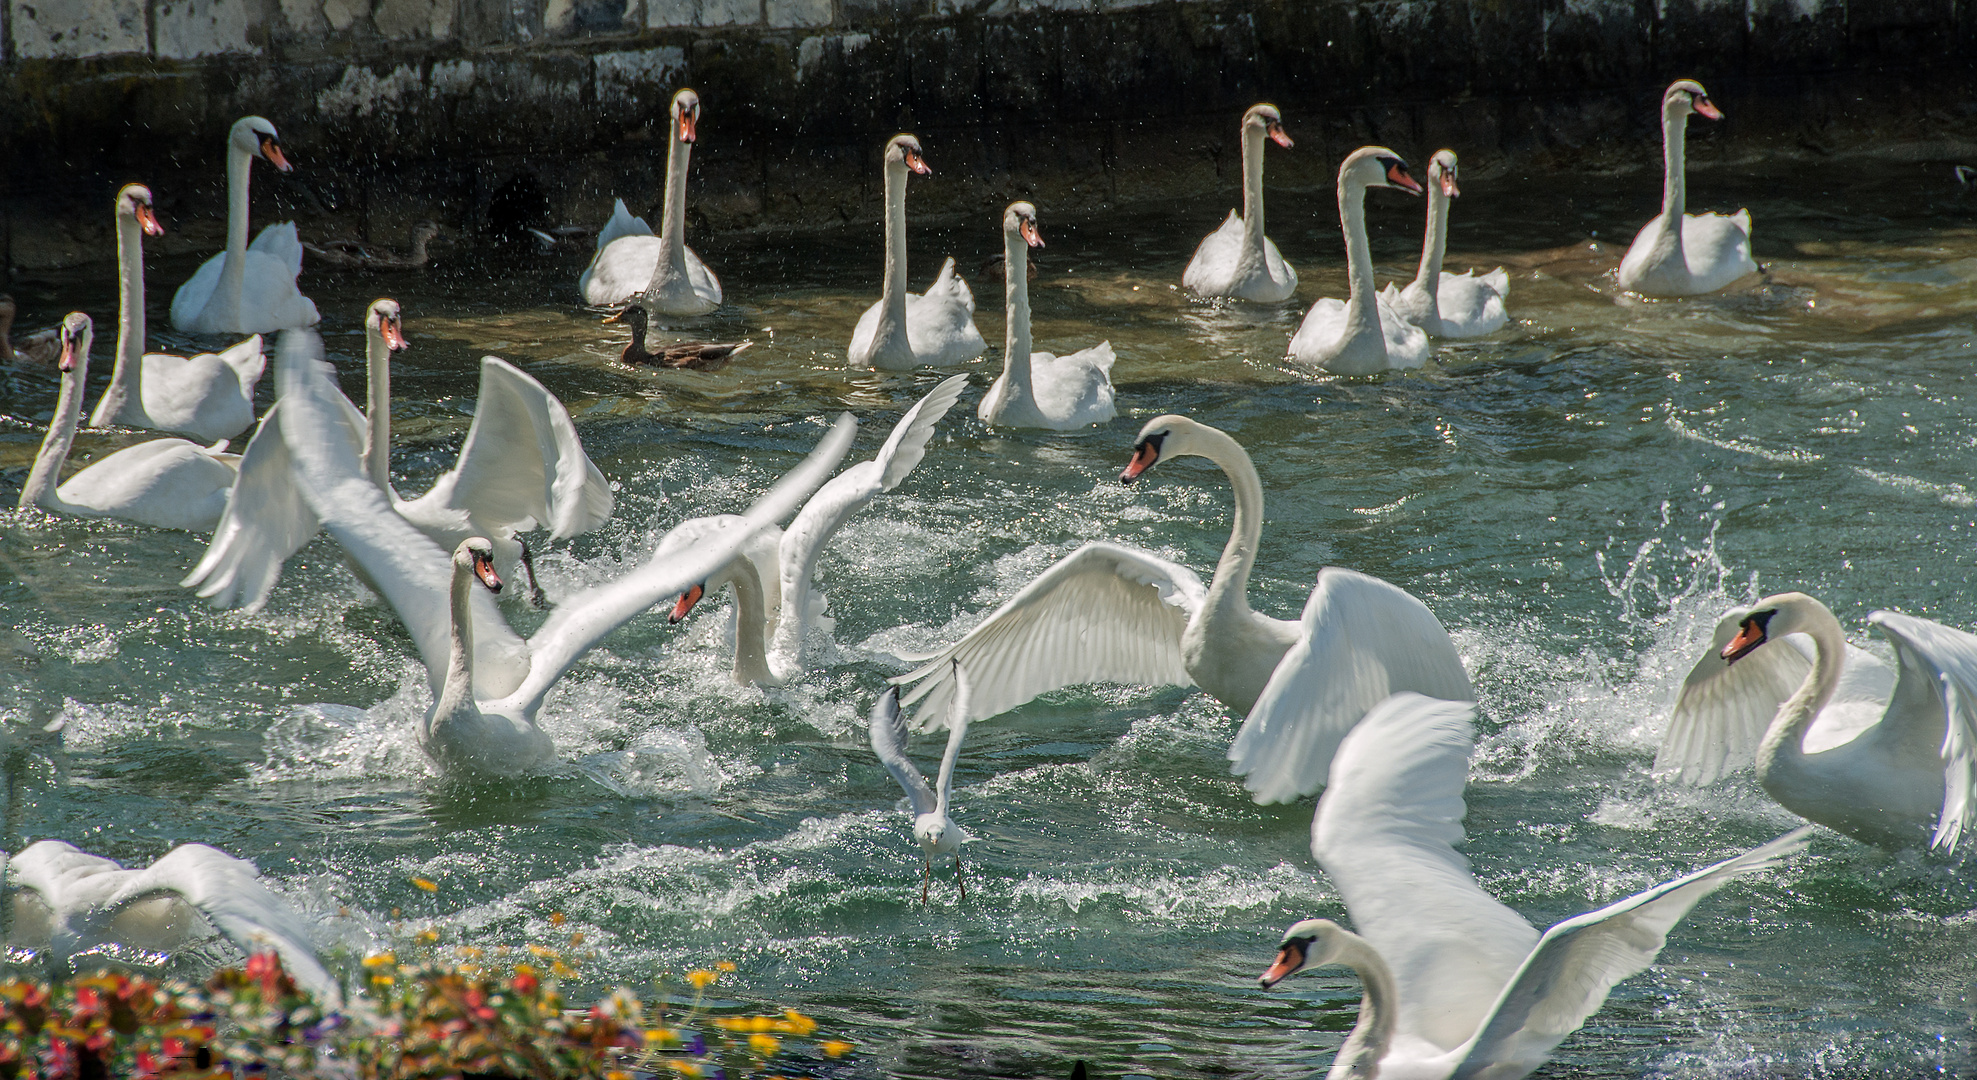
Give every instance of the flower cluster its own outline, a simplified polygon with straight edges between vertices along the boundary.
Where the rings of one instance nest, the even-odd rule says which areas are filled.
[[[172,1074],[206,1073],[214,1063],[210,1043],[215,1033],[201,997],[189,988],[115,974],[106,974],[54,986],[20,979],[0,980],[0,1078],[30,1077],[51,1080],[100,1076],[149,1078]]]

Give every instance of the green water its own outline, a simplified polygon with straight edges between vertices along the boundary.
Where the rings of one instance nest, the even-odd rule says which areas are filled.
[[[1047,247],[1032,291],[1039,349],[1113,342],[1122,417],[1083,434],[985,432],[972,413],[1000,360],[993,350],[915,474],[842,531],[818,572],[837,619],[834,656],[786,689],[736,688],[727,677],[725,596],[674,628],[656,611],[615,633],[550,696],[543,718],[566,757],[607,778],[463,787],[432,774],[412,738],[426,693],[408,638],[321,537],[292,562],[266,611],[214,613],[175,584],[200,555],[200,538],[26,513],[0,516],[0,598],[9,613],[0,708],[11,733],[7,845],[50,836],[140,864],[192,839],[253,859],[345,958],[434,929],[445,944],[524,945],[587,935],[583,987],[630,983],[730,959],[733,1000],[803,1006],[860,1052],[815,1071],[854,1076],[1060,1076],[1081,1056],[1103,1077],[1303,1076],[1326,1063],[1352,1021],[1360,990],[1343,969],[1256,989],[1284,925],[1344,909],[1308,853],[1311,804],[1257,808],[1224,769],[1237,718],[1201,693],[1113,686],[1064,691],[974,728],[956,776],[956,816],[971,832],[965,901],[944,866],[922,907],[920,858],[895,788],[864,744],[863,716],[899,653],[947,642],[1076,544],[1102,537],[1210,570],[1228,531],[1228,484],[1204,461],[1169,462],[1130,490],[1115,481],[1143,419],[1174,410],[1226,429],[1246,445],[1263,477],[1269,511],[1251,600],[1261,612],[1295,618],[1317,568],[1334,563],[1381,576],[1425,599],[1454,633],[1483,700],[1466,848],[1485,887],[1542,926],[1764,841],[1796,823],[1744,775],[1700,794],[1657,789],[1647,775],[1673,692],[1722,608],[1760,592],[1802,588],[1829,603],[1859,644],[1877,606],[1975,626],[1977,403],[1966,391],[1977,356],[1977,199],[1959,199],[1944,167],[1861,160],[1823,165],[1728,165],[1693,174],[1691,209],[1751,207],[1770,282],[1709,299],[1640,303],[1614,292],[1619,250],[1655,207],[1652,170],[1545,176],[1465,173],[1448,267],[1511,268],[1513,326],[1486,340],[1441,348],[1428,372],[1363,379],[1308,379],[1279,364],[1304,305],[1345,288],[1330,191],[1271,191],[1272,234],[1303,279],[1296,305],[1215,312],[1174,291],[1187,256],[1237,195],[1076,213],[1039,208]],[[304,273],[349,390],[361,394],[362,310],[379,294],[401,299],[412,347],[394,368],[397,483],[415,495],[449,464],[471,415],[478,357],[494,352],[522,365],[566,401],[594,460],[620,487],[614,521],[539,558],[552,597],[609,577],[684,516],[736,510],[799,457],[838,409],[859,414],[861,458],[938,376],[846,372],[843,345],[878,286],[877,228],[691,239],[723,279],[730,305],[677,333],[760,344],[721,374],[630,372],[611,360],[624,336],[575,303],[583,253],[535,256],[454,247],[428,274]],[[1729,885],[1675,930],[1657,966],[1622,985],[1541,1076],[1909,1075],[1970,1072],[1977,891],[1963,868],[1823,834],[1789,870]],[[985,337],[1001,342],[998,207],[912,231],[916,288],[953,252],[976,290]],[[108,370],[115,283],[108,263],[14,285],[28,327],[80,306],[98,316],[97,385]],[[12,503],[54,401],[53,377],[14,371],[0,382],[6,502]],[[1412,275],[1420,203],[1374,191],[1371,218],[1382,279]],[[194,261],[159,260],[150,269],[153,328]],[[77,458],[139,438],[85,436]],[[225,953],[218,946],[176,962],[187,973]],[[930,770],[940,740],[915,745]]]

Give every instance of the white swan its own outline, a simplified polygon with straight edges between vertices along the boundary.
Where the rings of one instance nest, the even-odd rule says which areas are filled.
[[[0,855],[13,896],[8,942],[46,950],[45,961],[53,977],[71,973],[78,955],[112,942],[155,953],[179,948],[207,923],[248,954],[273,949],[296,984],[332,1008],[342,1003],[338,985],[318,961],[302,918],[262,883],[253,864],[202,844],[179,845],[145,869],[129,869],[58,840],[44,840],[30,845],[9,860]]]
[[[811,584],[821,550],[845,522],[880,494],[899,485],[922,460],[934,430],[968,385],[968,375],[958,374],[943,381],[903,415],[874,459],[856,464],[826,483],[807,501],[786,532],[766,525],[725,565],[681,595],[670,617],[675,624],[684,619],[706,593],[731,584],[736,600],[734,679],[740,684],[782,685],[805,670],[804,642],[810,628],[830,629],[826,600]],[[734,517],[724,515],[683,522],[677,530],[689,534],[733,527]]]
[[[1711,103],[1703,86],[1691,80],[1679,80],[1669,86],[1662,101],[1662,124],[1664,143],[1664,194],[1662,212],[1641,228],[1619,267],[1618,280],[1621,287],[1647,296],[1686,296],[1714,292],[1759,269],[1750,255],[1751,218],[1747,208],[1728,216],[1711,213],[1686,215],[1685,138],[1687,118],[1692,112],[1710,119],[1722,119],[1722,113]]]
[[[553,743],[535,722],[545,695],[580,657],[615,628],[725,564],[753,531],[793,510],[835,466],[855,434],[855,421],[845,415],[810,456],[753,505],[734,527],[685,545],[669,534],[645,563],[619,578],[569,596],[526,642],[514,634],[484,591],[472,588],[476,579],[490,589],[499,586],[490,543],[470,537],[449,555],[396,513],[360,463],[361,441],[316,334],[293,331],[283,337],[275,371],[284,433],[297,486],[312,511],[399,615],[426,665],[435,703],[420,727],[419,740],[430,759],[450,773],[493,778],[562,771]]]
[[[1445,149],[1437,152],[1429,162],[1426,187],[1427,215],[1422,254],[1416,279],[1401,290],[1390,283],[1379,295],[1380,302],[1432,337],[1465,338],[1490,334],[1508,322],[1505,304],[1509,286],[1508,276],[1502,266],[1479,277],[1472,271],[1458,276],[1440,271],[1445,255],[1447,222],[1452,198],[1460,195],[1457,179],[1458,161],[1455,152]]]
[[[1419,195],[1422,190],[1397,154],[1383,147],[1364,147],[1347,156],[1337,174],[1337,197],[1348,262],[1349,298],[1343,302],[1331,297],[1320,299],[1310,308],[1289,344],[1288,358],[1296,364],[1346,375],[1363,375],[1387,370],[1422,367],[1430,353],[1427,337],[1420,329],[1376,301],[1372,260],[1364,222],[1364,198],[1367,187],[1394,187]]]
[[[931,880],[931,861],[934,854],[953,853],[961,898],[967,898],[959,851],[963,844],[975,840],[950,817],[953,771],[968,728],[970,692],[966,674],[956,662],[953,671],[955,690],[947,745],[938,774],[936,788],[929,789],[925,779],[904,752],[908,737],[896,687],[888,687],[871,710],[868,720],[871,746],[882,764],[905,792],[914,820],[913,833],[926,858],[926,872],[923,881],[923,904],[928,903]]]
[[[681,88],[672,98],[661,234],[654,236],[647,222],[631,215],[622,199],[616,200],[612,217],[600,233],[593,260],[580,278],[579,288],[587,304],[618,305],[642,295],[644,304],[652,313],[679,316],[701,315],[719,308],[723,296],[719,280],[685,242],[686,183],[701,105],[695,91]]]
[[[1897,612],[1875,610],[1868,619],[1893,646],[1899,663],[1897,677],[1866,653],[1846,645],[1839,622],[1822,603],[1802,593],[1783,593],[1730,612],[1718,623],[1711,646],[1686,679],[1655,762],[1655,774],[1695,785],[1710,783],[1754,758],[1760,785],[1792,812],[1871,844],[1897,847],[1929,844],[1952,852],[1977,821],[1977,636]],[[1799,633],[1811,639],[1811,658],[1797,648],[1770,645]]]
[[[454,466],[417,499],[403,500],[390,483],[390,357],[407,346],[399,303],[379,298],[367,312],[368,418],[346,412],[364,446],[365,470],[400,515],[448,551],[470,535],[492,538],[501,573],[526,576],[528,600],[542,604],[529,549],[519,534],[541,527],[558,540],[595,529],[611,517],[614,499],[610,484],[587,456],[565,408],[541,383],[497,357],[484,357],[475,415]],[[315,535],[320,525],[308,506],[294,491],[278,402],[249,441],[228,507],[203,558],[182,583],[218,606],[258,610],[269,598],[284,563]]]
[[[919,142],[912,135],[900,134],[888,142],[884,157],[886,211],[885,230],[885,277],[881,299],[862,314],[854,330],[847,354],[850,367],[906,370],[921,365],[947,366],[972,360],[986,350],[986,343],[973,321],[976,303],[965,281],[956,274],[954,258],[948,257],[934,283],[922,294],[907,293],[905,202],[908,171],[930,175]]]
[[[143,236],[163,234],[152,207],[152,192],[142,184],[130,184],[121,189],[115,203],[120,295],[117,351],[112,376],[89,420],[92,427],[120,426],[186,433],[208,441],[227,440],[254,424],[253,393],[266,365],[262,339],[258,333],[219,353],[203,353],[189,358],[143,351],[146,338],[145,284],[142,257]]]
[[[1234,487],[1235,509],[1230,538],[1207,590],[1188,568],[1143,552],[1107,543],[1088,543],[1047,570],[955,644],[894,683],[918,683],[904,702],[924,701],[914,721],[923,730],[950,712],[950,661],[959,660],[975,677],[971,721],[999,714],[1054,688],[1099,681],[1181,686],[1196,684],[1246,719],[1228,755],[1259,801],[1280,801],[1309,793],[1306,778],[1321,780],[1339,738],[1374,704],[1401,689],[1450,698],[1474,697],[1462,663],[1445,629],[1422,602],[1393,585],[1343,568],[1323,568],[1298,623],[1252,612],[1246,590],[1264,519],[1261,482],[1246,452],[1227,433],[1172,414],[1147,422],[1121,480],[1131,482],[1161,459],[1196,454],[1220,465]]]
[[[112,518],[151,526],[200,532],[213,531],[223,512],[235,477],[237,457],[221,452],[224,442],[208,448],[179,438],[156,439],[123,449],[96,461],[56,488],[56,482],[79,425],[93,326],[86,313],[71,313],[61,326],[59,359],[62,381],[52,421],[20,495],[19,508],[34,506],[51,512],[89,518]]]
[[[1028,287],[1028,247],[1043,246],[1032,203],[1011,202],[1004,215],[1006,335],[1002,371],[978,406],[978,418],[992,426],[1023,427],[1067,431],[1110,421],[1117,415],[1109,373],[1116,359],[1109,341],[1064,356],[1032,351]]]
[[[290,171],[272,124],[257,115],[236,121],[229,134],[227,163],[229,204],[226,251],[209,259],[175,294],[171,309],[172,324],[181,332],[207,334],[256,333],[315,325],[320,319],[316,306],[299,292],[296,283],[304,254],[293,221],[267,227],[248,245],[251,161],[259,156],[284,172]]]
[[[1350,965],[1365,986],[1357,1022],[1336,1055],[1327,1080],[1441,1080],[1452,1077],[1516,1080],[1535,1070],[1602,1005],[1614,985],[1653,964],[1670,931],[1698,902],[1733,878],[1769,868],[1806,846],[1812,830],[1804,827],[1758,848],[1554,926],[1543,934],[1480,888],[1455,845],[1462,841],[1463,793],[1472,741],[1473,704],[1398,694],[1374,708],[1340,745],[1312,826],[1312,852],[1341,894],[1358,934],[1323,918],[1291,925],[1260,982],[1266,990],[1294,972],[1331,964]]]
[[[1295,271],[1281,256],[1275,244],[1265,234],[1264,199],[1262,179],[1266,136],[1286,149],[1294,145],[1282,126],[1281,114],[1273,104],[1258,104],[1246,111],[1241,124],[1241,150],[1244,204],[1240,215],[1233,209],[1223,224],[1201,241],[1183,275],[1182,285],[1193,295],[1204,298],[1231,297],[1248,301],[1270,303],[1285,301],[1293,295],[1299,282]]]

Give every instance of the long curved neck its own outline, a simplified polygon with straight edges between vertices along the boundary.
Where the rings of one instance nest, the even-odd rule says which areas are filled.
[[[1398,991],[1391,969],[1369,942],[1355,934],[1341,931],[1343,947],[1335,961],[1352,967],[1362,981],[1363,995],[1356,1023],[1338,1052],[1328,1075],[1328,1080],[1366,1080],[1377,1075],[1379,1063],[1385,1056],[1391,1043],[1395,1025]]]
[[[1341,223],[1348,258],[1349,296],[1347,303],[1349,324],[1379,327],[1373,288],[1373,268],[1364,217],[1365,188],[1342,177],[1336,189]]]
[[[1450,207],[1450,198],[1444,193],[1438,178],[1432,176],[1427,184],[1427,217],[1421,259],[1415,283],[1431,291],[1436,289],[1445,254],[1446,230]]]
[[[1242,134],[1243,210],[1243,244],[1246,249],[1261,250],[1265,235],[1265,215],[1262,177],[1265,152],[1265,132],[1260,126],[1245,124]]]
[[[880,331],[881,338],[890,330],[904,331],[906,316],[907,270],[905,205],[908,171],[904,164],[888,161],[885,171],[885,194],[887,205],[885,228],[885,275],[881,303]]]
[[[1685,211],[1685,150],[1686,114],[1672,109],[1664,109],[1663,121],[1664,151],[1664,183],[1663,214],[1666,221],[1672,227],[1678,243],[1681,235],[1680,220]]]
[[[1033,398],[1031,359],[1032,346],[1031,319],[1027,282],[1028,243],[1017,229],[1005,229],[1005,298],[1006,326],[1003,375],[1006,395],[1011,400],[1029,401]]]
[[[733,674],[738,683],[773,684],[780,681],[770,667],[768,659],[768,626],[766,598],[759,573],[753,561],[745,555],[737,554],[730,580],[734,590],[736,615],[735,652]]]
[[[1263,493],[1260,479],[1246,450],[1230,436],[1218,430],[1204,428],[1197,435],[1205,444],[1191,452],[1210,459],[1224,471],[1231,483],[1234,495],[1234,510],[1231,534],[1219,561],[1207,595],[1207,605],[1210,609],[1232,607],[1247,611],[1247,584],[1259,546],[1264,507]]]
[[[214,295],[222,298],[230,315],[237,315],[244,283],[245,261],[250,223],[250,184],[253,155],[229,144],[228,163],[229,204],[226,258]]]
[[[1819,608],[1811,611],[1803,631],[1813,638],[1815,649],[1813,667],[1798,689],[1779,709],[1759,746],[1756,763],[1760,782],[1769,787],[1779,770],[1789,771],[1802,765],[1804,758],[1803,739],[1808,729],[1833,696],[1840,676],[1845,654],[1844,636],[1837,620],[1826,610]],[[1781,643],[1771,647],[1787,647]]]
[[[91,426],[109,426],[123,412],[133,392],[141,394],[137,382],[141,376],[143,350],[147,334],[142,257],[142,227],[135,216],[119,212],[116,221],[116,235],[118,252],[119,318],[116,356],[111,378],[91,417]]]
[[[389,496],[392,492],[390,480],[391,425],[390,364],[391,351],[381,332],[373,327],[367,329],[367,392],[366,413],[368,422],[363,459],[364,468],[377,487]]]
[[[51,423],[35,459],[17,505],[21,508],[39,506],[53,510],[62,510],[66,507],[56,490],[56,483],[73,441],[80,420],[81,402],[87,365],[79,361],[72,371],[64,373]]]
[[[670,141],[667,159],[667,180],[662,211],[662,224],[660,236],[660,261],[676,275],[683,276],[686,272],[684,234],[686,187],[692,144],[681,141],[677,136],[677,122],[675,135]]]
[[[449,648],[446,672],[435,702],[434,713],[436,717],[474,706],[472,681],[473,633],[473,619],[470,600],[473,575],[472,565],[455,562],[450,592]]]

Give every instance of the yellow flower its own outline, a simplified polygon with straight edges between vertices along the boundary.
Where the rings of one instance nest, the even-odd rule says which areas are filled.
[[[807,1036],[813,1033],[817,1026],[816,1021],[794,1010],[786,1010],[783,1023],[778,1028],[799,1036]]]
[[[605,1080],[632,1080],[630,1073],[619,1070],[606,1071],[604,1075]]]
[[[831,1040],[823,1043],[820,1048],[828,1057],[835,1058],[840,1057],[854,1049],[854,1044],[837,1040]]]
[[[718,977],[715,972],[704,969],[698,969],[688,973],[688,981],[697,989],[702,989],[714,983]]]
[[[411,879],[413,884],[423,891],[430,892],[436,892],[438,888],[438,884],[428,879],[417,877]]]
[[[748,1019],[749,1029],[757,1033],[769,1032],[774,1027],[774,1021],[766,1016],[755,1016]]]
[[[384,986],[389,986],[395,984],[395,978],[389,975],[378,974],[371,976],[371,981],[376,984]]]
[[[549,917],[549,921],[553,927],[561,927],[567,920],[567,916],[561,912],[554,912]]]
[[[656,1028],[643,1031],[643,1041],[648,1045],[656,1045],[667,1044],[677,1041],[677,1033],[670,1029]]]
[[[575,932],[570,935],[568,943],[569,947],[574,948],[581,945],[585,939],[585,935],[581,932]]]
[[[419,932],[415,936],[415,942],[419,944],[429,944],[437,941],[440,935],[434,930],[427,929]]]
[[[761,1033],[750,1035],[749,1042],[750,1049],[759,1055],[765,1057],[772,1056],[780,1050],[780,1042],[776,1037]]]
[[[574,977],[577,973],[575,969],[559,958],[551,962],[551,972],[559,977],[568,978]]]
[[[700,1065],[675,1059],[668,1061],[669,1066],[684,1077],[697,1078],[703,1074]]]
[[[466,959],[479,959],[484,955],[482,950],[476,947],[462,945],[456,948],[457,955]]]
[[[741,1032],[748,1030],[748,1021],[744,1018],[737,1018],[721,1017],[714,1020],[715,1025],[724,1030]]]
[[[734,972],[738,969],[733,962],[725,961],[720,961],[714,965],[716,970],[722,972]]]
[[[377,968],[395,964],[395,954],[388,952],[384,952],[365,957],[362,962],[366,968]]]
[[[554,959],[561,955],[554,950],[535,944],[531,944],[526,947],[530,953],[538,958],[545,959]]]

